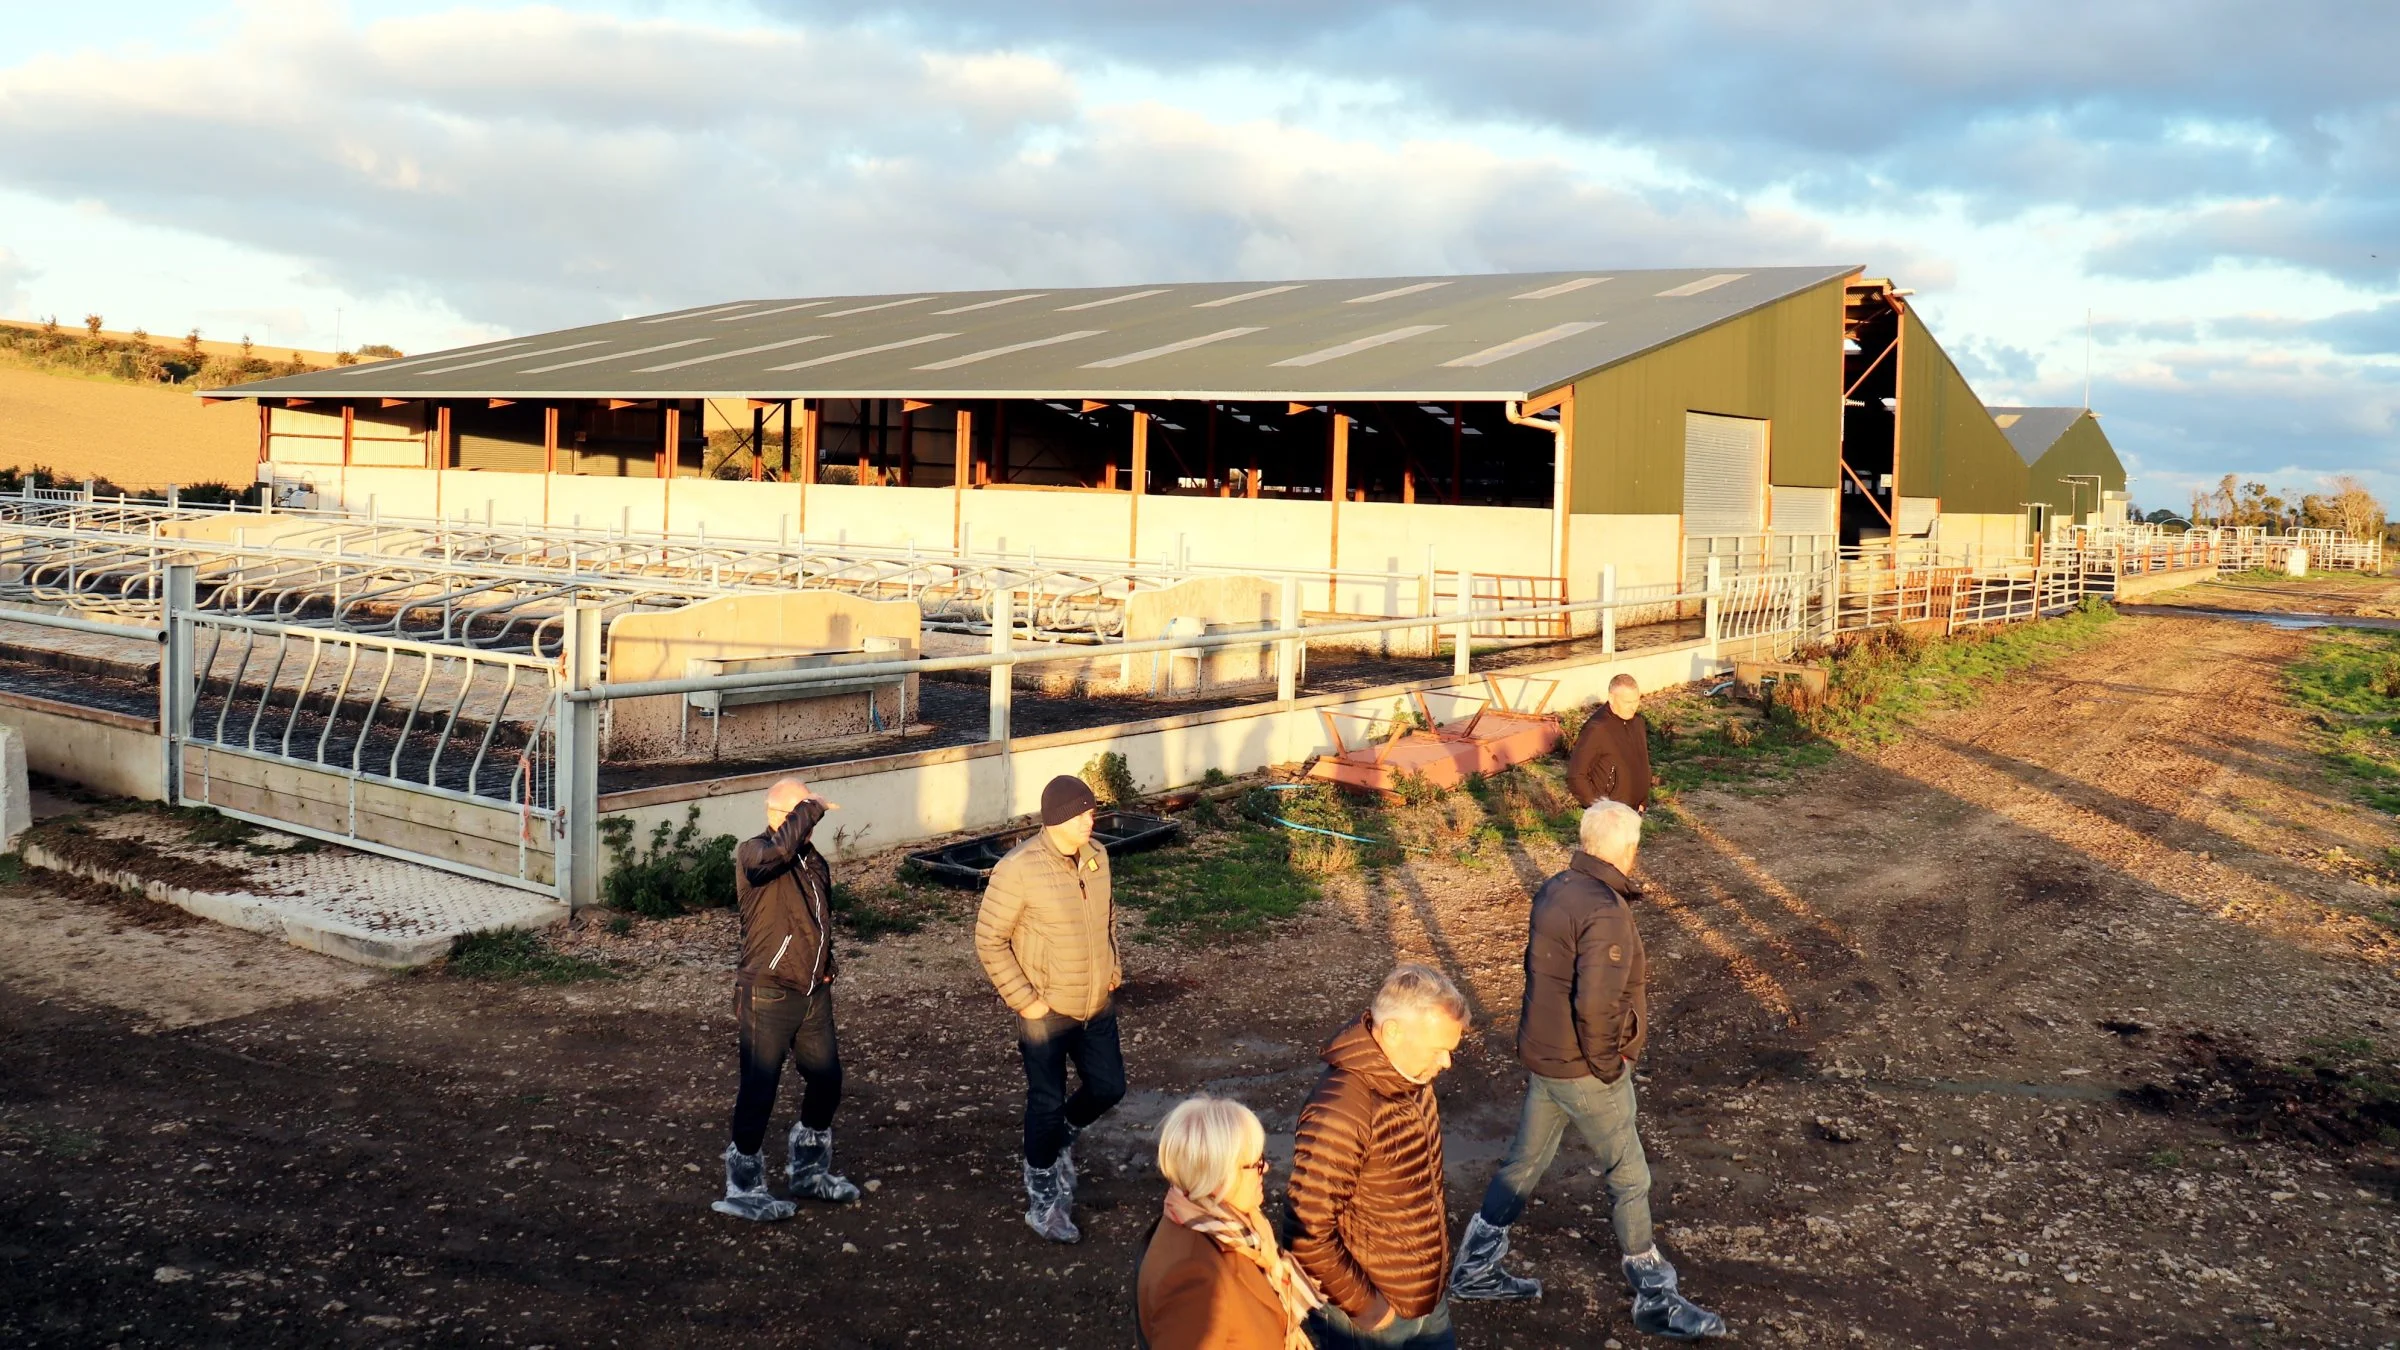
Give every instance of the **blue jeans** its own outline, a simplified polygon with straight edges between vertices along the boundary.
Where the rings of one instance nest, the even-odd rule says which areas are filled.
[[[1417,1318],[1396,1319],[1392,1324],[1372,1334],[1357,1327],[1340,1308],[1329,1303],[1311,1313],[1304,1327],[1318,1350],[1455,1350],[1457,1344],[1446,1299],[1427,1315]]]
[[[1028,1085],[1023,1148],[1026,1161],[1035,1168],[1052,1167],[1069,1140],[1068,1126],[1086,1128],[1122,1099],[1127,1088],[1114,1006],[1081,1021],[1054,1012],[1038,1020],[1019,1018],[1019,1046]],[[1066,1093],[1067,1067],[1071,1060],[1081,1081],[1072,1097]]]
[[[1566,1126],[1572,1122],[1596,1156],[1612,1201],[1612,1223],[1622,1252],[1630,1256],[1650,1250],[1654,1243],[1649,1197],[1651,1177],[1636,1127],[1636,1095],[1630,1063],[1612,1084],[1593,1077],[1556,1079],[1530,1074],[1517,1130],[1503,1165],[1489,1184],[1480,1210],[1484,1222],[1500,1228],[1512,1224],[1522,1213],[1534,1189],[1556,1155]]]

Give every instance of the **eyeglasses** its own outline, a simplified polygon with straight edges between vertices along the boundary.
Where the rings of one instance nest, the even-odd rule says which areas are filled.
[[[1245,1165],[1245,1170],[1253,1171],[1263,1178],[1271,1170],[1271,1164],[1269,1159],[1263,1155],[1253,1163]]]

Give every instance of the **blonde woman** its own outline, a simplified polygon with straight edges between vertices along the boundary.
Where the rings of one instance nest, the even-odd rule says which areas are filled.
[[[1160,1127],[1159,1166],[1170,1186],[1161,1217],[1146,1248],[1137,1277],[1138,1326],[1148,1350],[1310,1350],[1302,1322],[1321,1301],[1309,1279],[1280,1249],[1262,1209],[1267,1166],[1264,1129],[1250,1109],[1232,1100],[1202,1096],[1183,1102]]]

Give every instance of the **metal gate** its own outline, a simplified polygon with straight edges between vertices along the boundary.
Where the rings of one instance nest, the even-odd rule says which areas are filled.
[[[562,678],[559,663],[528,655],[478,650],[193,611],[187,569],[177,569],[185,595],[170,594],[167,618],[168,780],[175,803],[206,806],[257,824],[535,891],[556,895],[557,715]]]

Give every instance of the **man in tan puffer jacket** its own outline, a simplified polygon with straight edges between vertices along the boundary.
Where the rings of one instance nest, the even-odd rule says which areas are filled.
[[[1448,1252],[1442,1136],[1433,1080],[1446,1069],[1468,1023],[1468,1004],[1448,978],[1424,965],[1401,965],[1385,980],[1368,1013],[1337,1036],[1322,1055],[1328,1067],[1298,1117],[1289,1192],[1288,1251],[1320,1288],[1326,1302],[1307,1323],[1312,1341],[1328,1350],[1374,1347],[1455,1350],[1446,1294]]]
[[[1044,787],[1041,828],[994,866],[974,932],[977,955],[996,991],[1017,1016],[1019,1046],[1028,1082],[1022,1166],[1029,1205],[1025,1221],[1046,1239],[1071,1243],[1081,1237],[1071,1218],[1075,1176],[1072,1146],[1076,1135],[1123,1099],[1126,1085],[1112,992],[1123,982],[1114,933],[1108,855],[1090,841],[1098,802],[1081,779],[1062,775]],[[1070,1060],[1082,1081],[1071,1098],[1065,1089]]]

